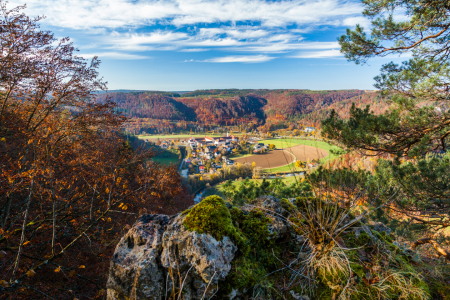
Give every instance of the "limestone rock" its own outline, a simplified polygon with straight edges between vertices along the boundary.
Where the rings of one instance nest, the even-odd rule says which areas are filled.
[[[183,225],[184,216],[178,215],[171,218],[164,215],[143,215],[120,241],[112,258],[107,287],[107,299],[143,299],[160,300],[164,299],[174,291],[178,291],[180,286],[183,285],[183,299],[202,299],[203,295],[210,296],[217,290],[218,281],[225,278],[231,268],[231,262],[237,249],[228,237],[224,237],[222,241],[218,241],[207,234],[200,234],[186,230]]]
[[[174,216],[158,215],[142,215],[119,242],[112,257],[107,286],[107,300],[129,299],[138,300],[143,299],[158,300],[169,299],[192,300],[209,299],[217,292],[222,282],[231,271],[232,263],[238,249],[229,236],[224,236],[221,241],[216,240],[213,236],[187,230],[183,223],[187,215],[179,214]],[[274,239],[287,236],[290,225],[285,222],[280,200],[269,196],[264,196],[255,200],[248,206],[240,207],[246,214],[255,208],[259,208],[272,221],[267,228],[273,235],[269,238]],[[244,292],[234,288],[227,298],[237,300]],[[296,235],[293,240],[298,240]]]
[[[129,297],[139,299],[161,299],[164,294],[164,272],[161,267],[158,259],[162,250],[162,236],[166,226],[169,222],[169,217],[164,215],[143,215],[120,241],[116,247],[115,252],[112,258],[109,276],[107,286],[108,299],[122,299]]]

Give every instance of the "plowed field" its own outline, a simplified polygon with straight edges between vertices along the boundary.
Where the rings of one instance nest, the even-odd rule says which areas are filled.
[[[304,145],[298,145],[293,147],[287,148],[285,148],[285,151],[287,151],[293,154],[298,159],[296,160],[304,161],[316,159],[320,159],[324,158],[330,154],[326,150],[310,146]]]
[[[243,163],[252,164],[254,161],[258,167],[265,168],[272,168],[286,165],[294,161],[294,157],[286,151],[280,150],[272,150],[267,153],[263,154],[258,154],[241,158],[234,159],[234,161],[242,164]]]
[[[233,161],[240,163],[246,163],[251,164],[255,162],[257,166],[264,169],[269,168],[274,168],[284,166],[294,161],[293,154],[297,160],[304,161],[316,159],[320,159],[328,156],[328,151],[318,148],[310,146],[302,145],[298,145],[293,147],[287,148],[283,150],[274,150],[264,154],[260,154],[236,159]]]

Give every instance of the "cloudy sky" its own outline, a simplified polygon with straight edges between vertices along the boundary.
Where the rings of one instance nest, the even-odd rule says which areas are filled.
[[[336,39],[349,27],[353,27],[358,23],[367,27],[367,20],[361,16],[362,6],[358,0],[130,0],[9,0],[8,8],[27,3],[26,13],[33,16],[45,15],[46,19],[41,22],[41,28],[52,30],[57,37],[69,36],[79,50],[79,54],[87,58],[97,55],[103,61],[99,72],[109,82],[108,89],[135,89],[180,91],[213,88],[291,88],[314,89],[373,89],[373,78],[387,59],[376,59],[366,66],[357,66],[345,60],[340,53]]]

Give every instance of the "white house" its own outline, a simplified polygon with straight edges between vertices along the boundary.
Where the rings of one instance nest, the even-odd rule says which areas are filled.
[[[305,127],[304,132],[314,132],[316,129],[313,127]]]

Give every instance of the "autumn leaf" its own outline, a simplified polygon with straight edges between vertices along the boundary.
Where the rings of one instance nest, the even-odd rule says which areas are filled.
[[[69,277],[72,277],[77,273],[73,270],[71,270],[69,274]]]
[[[4,280],[0,280],[0,285],[4,287],[5,288],[9,287],[9,286],[8,282]]]
[[[58,268],[54,270],[55,273],[59,273],[61,271],[61,267],[59,266]]]
[[[26,274],[27,274],[27,277],[32,277],[36,274],[34,270],[30,269]]]
[[[80,265],[79,267],[80,269],[84,269],[86,267],[84,265]]]

